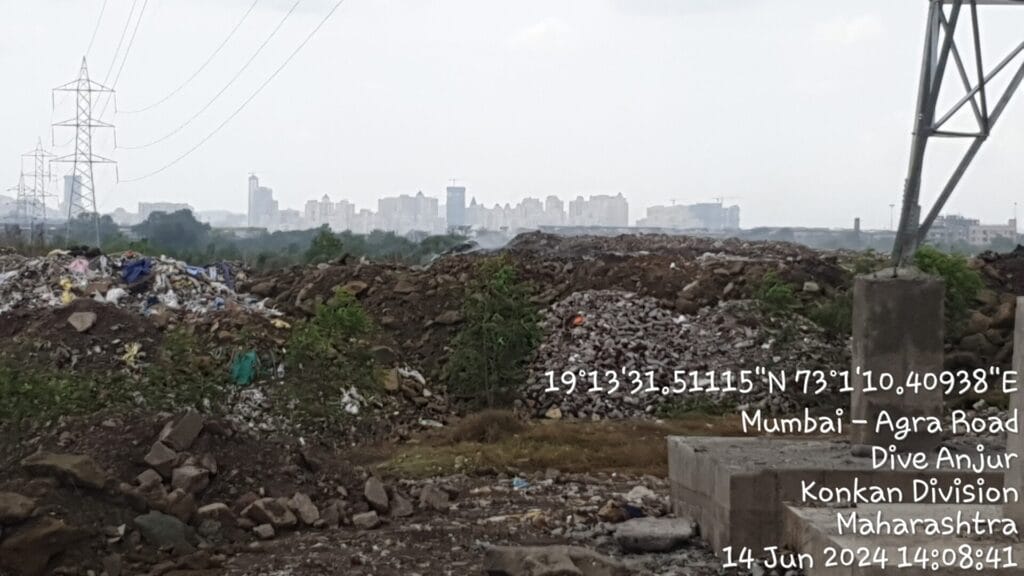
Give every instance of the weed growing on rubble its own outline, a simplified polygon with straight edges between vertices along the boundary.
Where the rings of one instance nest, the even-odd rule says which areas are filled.
[[[288,414],[298,421],[339,424],[348,419],[343,400],[353,388],[364,393],[372,391],[377,381],[377,371],[367,341],[374,331],[373,322],[351,293],[339,288],[330,300],[320,307],[314,317],[295,325],[288,343],[286,361],[290,371],[281,388]]]
[[[843,338],[851,336],[852,330],[853,301],[851,290],[837,295],[834,299],[816,306],[807,313],[807,317],[823,329],[830,335]]]
[[[452,342],[448,373],[448,387],[450,395],[479,406],[493,407],[508,404],[516,390],[525,384],[527,364],[540,340],[537,311],[529,299],[529,288],[518,279],[517,271],[507,258],[491,258],[480,263],[469,289],[463,308],[465,322],[462,329]]]
[[[168,330],[151,364],[146,368],[142,382],[136,393],[151,408],[174,410],[184,407],[218,406],[226,395],[225,378],[222,371],[217,370],[212,363],[196,354],[203,349],[194,334],[183,328]]]
[[[63,415],[86,413],[92,411],[100,405],[105,395],[96,381],[76,376],[66,372],[42,370],[20,366],[18,362],[5,359],[0,366],[0,396],[3,400],[0,404],[0,422],[9,422],[16,423],[25,418],[31,418],[43,421]]]
[[[755,294],[755,298],[762,310],[766,313],[772,315],[779,315],[790,311],[796,304],[796,298],[792,286],[781,279],[773,272],[769,272],[764,275]]]
[[[980,275],[969,267],[967,260],[963,256],[945,253],[931,246],[921,246],[915,254],[915,265],[925,273],[941,276],[945,283],[945,307],[947,336],[958,335],[968,314],[970,304],[979,291],[983,288],[983,282]]]

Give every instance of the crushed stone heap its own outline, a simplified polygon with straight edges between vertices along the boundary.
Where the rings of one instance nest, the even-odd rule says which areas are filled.
[[[600,290],[574,293],[544,311],[544,338],[530,372],[529,387],[519,407],[539,416],[591,419],[624,418],[658,414],[679,405],[718,405],[728,412],[741,405],[765,408],[774,413],[789,413],[826,402],[826,398],[774,394],[769,396],[759,377],[753,377],[758,384],[751,394],[721,393],[662,393],[662,388],[676,386],[674,379],[676,371],[723,372],[763,368],[775,372],[848,366],[848,354],[845,341],[828,338],[817,326],[799,316],[789,319],[789,327],[761,312],[756,303],[748,300],[725,301],[689,316],[663,308],[656,299],[622,291]],[[640,386],[629,372],[640,372],[643,385],[637,394],[631,393]],[[574,375],[578,385],[571,395],[562,375],[571,383]],[[600,392],[590,392],[596,370]],[[614,393],[610,372],[614,372],[620,386]],[[656,390],[650,392],[648,372],[652,372]],[[557,392],[550,391],[552,373]]]

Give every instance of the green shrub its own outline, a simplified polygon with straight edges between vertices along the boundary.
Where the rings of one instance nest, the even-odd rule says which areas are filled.
[[[921,246],[915,254],[915,265],[923,272],[941,277],[945,282],[945,304],[946,324],[948,335],[958,335],[969,312],[969,305],[983,286],[981,276],[969,267],[966,258],[960,255],[948,254],[930,246]]]
[[[848,337],[852,332],[852,292],[847,292],[839,295],[833,300],[820,304],[813,308],[807,313],[807,317],[825,330],[829,334],[840,337]]]
[[[755,298],[764,312],[771,314],[782,314],[788,312],[795,306],[797,301],[792,286],[781,280],[775,272],[768,272],[763,278],[755,294]]]
[[[536,308],[530,303],[528,288],[519,281],[515,268],[506,258],[493,258],[480,262],[463,307],[465,322],[459,334],[453,339],[448,367],[448,390],[454,396],[480,406],[492,407],[505,404],[512,400],[515,391],[526,383],[527,364],[540,340],[540,333]]]
[[[334,425],[347,420],[343,399],[348,391],[354,388],[362,394],[372,393],[377,381],[376,367],[367,340],[376,331],[372,321],[352,294],[339,288],[331,299],[319,308],[313,318],[300,322],[294,327],[288,342],[286,360],[289,372],[281,389],[286,401],[286,412],[300,420],[313,420]]]

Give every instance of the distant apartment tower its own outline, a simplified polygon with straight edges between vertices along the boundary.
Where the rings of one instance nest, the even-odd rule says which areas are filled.
[[[446,209],[446,224],[449,229],[466,225],[466,202],[465,198],[466,190],[465,186],[447,186]]]
[[[58,206],[61,216],[65,218],[67,217],[69,208],[73,194],[77,195],[81,190],[81,180],[79,176],[65,175],[64,178],[64,185],[62,201]]]
[[[565,218],[565,211],[564,202],[556,196],[550,195],[546,198],[544,212],[544,224],[551,225],[563,225]]]
[[[378,223],[382,229],[403,234],[413,231],[433,233],[440,232],[443,228],[443,223],[438,211],[438,199],[427,197],[420,190],[415,196],[403,195],[396,197],[387,197],[378,199]]]
[[[247,222],[249,227],[268,227],[273,226],[278,207],[277,203],[273,198],[273,193],[272,189],[260,186],[258,178],[255,174],[251,174],[249,178],[248,197],[248,218]]]
[[[726,207],[719,203],[700,203],[691,205],[653,206],[648,208],[646,217],[638,221],[637,225],[641,227],[682,229],[725,230],[739,230],[740,207],[736,206]]]
[[[615,196],[607,195],[593,195],[587,200],[580,196],[575,200],[569,202],[569,226],[590,226],[623,227],[628,226],[628,203],[621,193]]]

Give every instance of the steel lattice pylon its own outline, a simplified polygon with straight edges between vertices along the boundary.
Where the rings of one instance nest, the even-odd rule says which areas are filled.
[[[54,124],[55,127],[75,128],[74,153],[56,157],[51,161],[72,164],[72,184],[66,207],[67,225],[66,241],[71,242],[71,230],[73,220],[83,214],[92,214],[94,224],[96,245],[100,246],[99,227],[99,217],[96,201],[93,165],[99,163],[114,164],[113,160],[97,155],[93,153],[93,129],[98,128],[113,128],[112,124],[107,123],[93,117],[93,106],[101,93],[113,94],[113,90],[93,81],[89,78],[86,60],[83,56],[79,75],[76,80],[54,89],[53,91],[75,92],[76,96],[76,113],[75,118]]]
[[[930,228],[974,159],[1024,79],[1024,63],[1013,63],[1024,50],[1024,42],[1020,43],[993,68],[986,73],[983,64],[979,17],[980,7],[1015,6],[1024,7],[1024,0],[929,0],[929,10],[910,160],[899,226],[892,254],[895,265],[905,265],[910,262],[917,248],[924,240]],[[922,222],[919,203],[926,148],[932,138],[954,138],[971,140],[969,146]],[[965,94],[947,111],[939,117],[937,105],[950,62],[954,65]],[[977,124],[977,131],[960,132],[943,129],[968,103]],[[995,104],[990,108],[990,85],[994,78],[1012,64],[1017,69],[1003,93],[994,100]],[[958,28],[969,25],[973,61],[965,63],[956,35]]]
[[[15,221],[18,226],[23,226],[27,224],[28,220],[28,214],[29,192],[26,186],[24,172],[20,172],[19,179],[17,185],[9,188],[8,191],[15,192]]]
[[[51,153],[43,149],[40,138],[35,149],[22,155],[23,169],[25,159],[32,159],[32,184],[27,205],[25,219],[29,229],[30,241],[34,239],[40,244],[44,244],[47,218],[46,207],[47,200],[50,196],[47,190],[47,182],[51,177],[51,173],[48,169],[47,160],[53,157]]]

